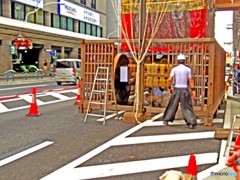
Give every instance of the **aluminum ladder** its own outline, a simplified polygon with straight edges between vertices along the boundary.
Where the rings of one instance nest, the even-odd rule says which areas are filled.
[[[229,132],[230,130],[228,137],[224,153],[224,156],[227,157],[233,153],[234,152],[234,148],[239,148],[240,150],[240,146],[239,145],[235,145],[235,141],[233,141],[234,137],[235,136],[239,136],[240,139],[240,132],[239,123],[237,128],[236,126],[235,128],[235,124],[237,120],[240,122],[239,119],[240,121],[240,115],[238,114],[236,115],[234,115],[232,123]]]
[[[113,116],[112,114],[111,117],[117,116],[117,119],[119,119],[116,99],[114,87],[113,86],[111,91],[111,89],[109,89],[111,77],[109,76],[111,75],[109,67],[97,67],[93,84],[89,100],[86,113],[85,116],[84,123],[87,123],[88,116],[102,117],[96,121],[103,121],[103,126],[107,125],[106,124],[106,123],[107,115],[106,117],[107,112],[115,112]],[[89,113],[92,104],[100,105],[100,113],[96,114],[92,113]],[[115,104],[115,111],[113,111],[107,110],[107,106],[110,101],[111,104],[111,102]],[[93,100],[93,96],[96,95],[99,97],[100,97],[100,101]],[[113,93],[113,99],[115,100],[111,101],[109,99],[109,93]],[[100,84],[100,88],[99,90],[99,86]],[[103,110],[103,115],[102,113]]]

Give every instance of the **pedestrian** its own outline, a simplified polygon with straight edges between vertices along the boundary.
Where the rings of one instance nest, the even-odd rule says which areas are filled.
[[[159,87],[152,87],[154,88],[149,88],[149,93],[146,97],[147,102],[153,106],[154,107],[161,107],[161,106],[163,99],[163,93],[164,89]]]
[[[45,58],[43,65],[43,70],[45,77],[47,74],[48,68],[48,64],[46,59]]]
[[[50,64],[50,74],[49,74],[51,78],[54,74],[54,66],[52,62]]]
[[[169,88],[169,92],[172,93],[169,101],[163,116],[164,124],[164,125],[168,125],[169,122],[173,122],[175,118],[175,115],[178,109],[179,104],[180,102],[181,111],[187,127],[192,129],[197,125],[196,118],[195,113],[194,115],[193,109],[190,92],[188,88],[190,86],[192,94],[192,98],[195,99],[196,95],[194,83],[191,72],[191,69],[185,65],[185,61],[186,59],[185,55],[181,54],[180,53],[177,57],[178,65],[172,69],[170,73],[170,77],[168,79],[168,83],[171,84],[173,83],[173,90],[170,85]]]

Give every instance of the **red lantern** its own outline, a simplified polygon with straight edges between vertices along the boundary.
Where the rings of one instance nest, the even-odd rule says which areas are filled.
[[[32,49],[32,45],[31,41],[27,38],[21,35],[23,34],[19,33],[18,37],[15,39],[13,44],[17,50],[18,49],[21,47],[21,49]]]

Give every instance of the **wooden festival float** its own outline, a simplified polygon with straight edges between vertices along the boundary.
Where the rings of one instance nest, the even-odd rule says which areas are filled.
[[[79,107],[79,112],[85,112],[88,104],[97,67],[109,67],[111,71],[111,83],[109,88],[113,90],[108,96],[111,102],[116,96],[118,110],[124,110],[123,122],[139,123],[145,120],[153,114],[164,112],[169,96],[167,92],[168,86],[167,81],[171,68],[177,64],[177,54],[182,53],[187,56],[186,63],[192,70],[196,89],[197,97],[193,102],[195,114],[204,121],[206,126],[211,126],[213,117],[216,115],[218,109],[223,101],[225,93],[225,61],[226,53],[224,50],[211,35],[214,28],[213,20],[211,24],[212,11],[206,9],[206,2],[203,0],[185,0],[157,2],[152,2],[143,0],[138,3],[131,1],[122,1],[121,24],[122,39],[116,39],[96,41],[83,41],[81,48],[81,57],[82,61],[81,68],[82,85],[81,92],[81,100]],[[163,101],[161,107],[154,107],[145,103],[145,92],[154,87],[161,87],[166,90],[163,97]],[[121,79],[124,74],[120,74],[125,72],[124,77],[127,77],[127,81],[122,82]],[[101,96],[95,96],[94,101],[101,101]],[[101,106],[97,105],[91,108],[101,110]],[[109,103],[108,108],[114,110],[114,106]],[[101,89],[101,84],[95,84],[99,89]],[[123,67],[127,67],[127,71],[122,71]],[[206,22],[208,18],[208,26]],[[211,36],[207,37],[208,33]]]

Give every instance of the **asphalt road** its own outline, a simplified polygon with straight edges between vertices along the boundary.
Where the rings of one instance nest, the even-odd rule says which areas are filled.
[[[222,127],[224,118],[225,104],[221,106],[220,112],[216,118],[212,128],[207,128],[200,124],[193,130],[185,128],[184,124],[181,119],[176,120],[175,124],[167,127],[163,126],[161,121],[156,121],[138,125],[125,123],[123,121],[114,119],[107,120],[107,125],[103,127],[101,122],[97,122],[94,117],[89,118],[86,124],[83,123],[84,114],[79,113],[76,105],[74,105],[74,98],[52,103],[46,103],[38,107],[41,115],[36,117],[32,117],[26,116],[28,108],[6,112],[0,114],[1,139],[0,144],[0,179],[13,180],[17,179],[22,180],[31,180],[44,178],[56,179],[127,179],[131,180],[140,179],[147,179],[152,180],[156,179],[168,169],[176,169],[185,172],[187,164],[188,156],[192,153],[202,158],[197,158],[198,162],[212,158],[207,155],[217,153],[216,158],[217,160],[221,142],[215,139],[211,135],[207,138],[203,138],[205,132],[212,134],[216,127]],[[8,163],[6,163],[6,159],[41,144],[46,142],[50,144],[40,149]],[[218,163],[209,161],[198,166],[198,171],[201,172]],[[51,96],[47,96],[44,101],[51,102]],[[72,169],[66,166],[74,161]],[[174,135],[172,140],[164,135]],[[60,178],[58,173],[65,175]],[[99,169],[102,173],[96,174]],[[80,176],[85,171],[85,175]],[[200,156],[202,154],[207,156]]]

